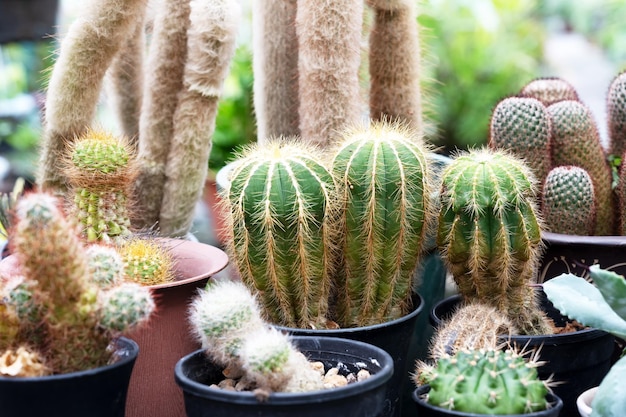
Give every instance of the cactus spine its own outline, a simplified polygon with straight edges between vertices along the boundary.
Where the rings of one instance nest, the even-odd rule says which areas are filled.
[[[260,292],[265,313],[272,322],[293,327],[325,327],[331,276],[334,265],[334,251],[337,229],[335,222],[335,184],[332,176],[323,164],[319,155],[312,149],[285,141],[271,143],[263,147],[251,147],[237,163],[231,177],[231,182],[224,199],[227,205],[229,228],[232,233],[229,245],[231,257],[245,283]]]
[[[416,380],[421,384],[429,384],[428,402],[433,405],[454,411],[484,415],[520,415],[543,410],[549,407],[545,396],[549,393],[548,383],[539,379],[536,368],[542,364],[532,361],[526,361],[523,356],[511,350],[504,351],[490,349],[486,350],[470,350],[460,351],[456,355],[441,358],[432,369],[423,371]]]
[[[128,210],[130,189],[136,171],[132,149],[126,140],[101,131],[88,131],[85,135],[75,141],[70,147],[65,171],[74,193],[74,200],[77,217],[83,226],[83,233],[89,242],[98,241],[109,242],[130,234],[130,220]]]
[[[590,110],[580,102],[571,101],[563,101],[550,105],[548,109],[552,122],[552,132],[551,137],[553,153],[553,162],[555,166],[564,165],[575,165],[585,169],[593,181],[594,190],[596,197],[596,212],[597,220],[594,235],[612,235],[614,228],[614,199],[612,187],[612,173],[607,161],[605,152],[601,145],[598,130]]]
[[[430,172],[427,157],[429,150],[415,131],[405,125],[397,123],[375,122],[371,126],[351,129],[345,133],[343,142],[333,157],[333,173],[339,184],[343,204],[341,249],[343,260],[336,282],[338,323],[343,327],[370,325],[397,318],[408,312],[411,300],[413,275],[422,253],[425,236],[432,214],[430,198]]]
[[[124,277],[129,281],[136,282],[143,285],[151,285],[162,284],[173,280],[173,261],[169,252],[161,246],[158,242],[151,239],[137,238],[132,238],[122,243],[119,247],[120,254],[123,261]]]
[[[626,150],[626,72],[622,72],[614,78],[610,85],[607,97],[607,110],[608,132],[610,146],[609,153],[620,157]]]
[[[545,77],[533,80],[522,88],[519,95],[522,97],[534,98],[542,102],[545,106],[549,106],[560,101],[569,100],[578,101],[579,97],[574,87],[569,82],[557,77]]]
[[[552,166],[550,140],[550,119],[546,107],[538,100],[533,98],[509,97],[498,103],[492,114],[490,124],[489,147],[493,149],[508,149],[519,158],[523,158],[532,170],[538,181],[543,182]]]
[[[461,293],[468,302],[477,301],[489,303],[508,316],[512,323],[522,332],[529,334],[548,334],[552,332],[539,308],[532,288],[528,285],[533,282],[541,247],[540,224],[536,213],[534,179],[531,171],[522,161],[502,151],[479,149],[458,155],[442,174],[441,205],[436,241]]]
[[[24,284],[15,288],[9,298],[11,307],[25,316],[22,325],[34,327],[31,331],[44,335],[37,340],[31,340],[44,359],[44,365],[56,373],[62,373],[88,369],[106,364],[111,356],[107,348],[112,338],[125,329],[143,323],[155,307],[148,290],[137,285],[126,284],[127,294],[133,294],[134,303],[125,303],[118,297],[113,306],[109,303],[113,289],[101,289],[91,281],[86,250],[74,228],[57,206],[58,202],[54,197],[41,193],[34,193],[20,199],[17,209],[17,222],[12,239],[13,248],[24,276]],[[102,311],[116,311],[118,319],[116,326],[109,328]],[[33,320],[32,314],[37,314],[37,320]],[[15,289],[20,289],[21,294],[16,293]],[[144,313],[137,315],[138,309]]]
[[[544,182],[542,200],[542,213],[546,227],[550,232],[590,236],[594,234],[596,222],[596,202],[592,179],[584,169],[574,166],[557,166],[550,171]]]

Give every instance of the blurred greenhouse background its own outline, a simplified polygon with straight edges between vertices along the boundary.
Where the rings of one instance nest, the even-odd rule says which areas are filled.
[[[622,0],[420,0],[421,41],[424,51],[423,85],[428,105],[427,119],[432,127],[427,136],[443,153],[478,145],[486,142],[490,114],[497,101],[516,92],[531,79],[540,76],[562,76],[577,88],[582,100],[590,106],[596,115],[599,126],[604,129],[604,97],[611,78],[626,67],[626,6]],[[13,177],[21,176],[31,179],[41,127],[40,115],[47,72],[54,61],[57,44],[53,37],[33,39],[2,39],[5,31],[0,31],[0,156],[9,161],[8,169],[0,157],[0,179],[6,179],[0,191],[7,191]],[[209,166],[214,172],[231,158],[234,150],[256,139],[252,103],[252,72],[249,6],[245,8],[246,16],[240,33],[238,50],[223,92]],[[58,32],[62,34],[81,6],[80,0],[60,0],[57,15]],[[99,123],[116,130],[116,122],[107,110],[106,94],[103,94]],[[16,7],[22,0],[0,0],[0,15],[7,17],[8,7]],[[250,0],[240,0],[247,6]]]

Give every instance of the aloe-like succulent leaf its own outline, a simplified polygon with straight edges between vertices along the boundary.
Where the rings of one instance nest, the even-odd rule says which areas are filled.
[[[602,381],[596,393],[592,402],[592,412],[591,417],[620,417],[626,415],[626,385],[623,383],[624,375],[626,375],[626,355],[613,365],[609,372]]]
[[[602,294],[606,301],[611,307],[622,319],[626,320],[626,279],[622,276],[612,271],[601,269],[598,265],[594,265],[589,268],[590,275],[595,285]]]

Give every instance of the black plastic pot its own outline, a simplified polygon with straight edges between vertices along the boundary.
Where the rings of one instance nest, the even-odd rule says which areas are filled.
[[[597,329],[589,328],[573,332],[549,335],[531,336],[502,336],[502,340],[511,343],[519,349],[539,351],[539,360],[547,362],[542,366],[538,368],[539,378],[546,379],[552,376],[553,380],[559,384],[552,388],[554,393],[562,399],[564,404],[563,411],[564,416],[577,416],[576,399],[584,391],[599,384],[608,372],[611,366],[615,343],[613,335]],[[439,303],[431,311],[430,318],[435,326],[450,316],[456,307],[462,302],[459,295],[446,298]],[[567,321],[541,291],[541,303],[544,310],[557,326],[563,326]]]
[[[314,417],[318,416],[343,417],[377,417],[385,405],[385,392],[393,371],[393,362],[389,354],[377,347],[361,342],[347,339],[324,337],[293,337],[294,342],[309,359],[323,362],[327,369],[342,363],[350,372],[360,369],[363,365],[373,374],[369,379],[342,387],[303,393],[271,393],[265,402],[259,402],[252,392],[235,392],[208,387],[213,383],[218,383],[223,377],[221,373],[222,369],[209,361],[202,350],[191,353],[180,360],[175,367],[175,379],[183,391],[187,417],[245,417],[249,416],[262,417]]]
[[[125,403],[131,372],[139,351],[138,345],[132,339],[120,338],[116,341],[116,355],[119,359],[113,364],[90,370],[50,376],[27,378],[14,378],[0,377],[0,416],[5,417],[123,417],[125,413]]]
[[[411,343],[417,319],[423,308],[423,298],[416,292],[413,297],[413,311],[401,318],[381,324],[354,328],[348,328],[325,330],[301,329],[278,326],[275,327],[294,336],[335,337],[361,341],[378,347],[386,351],[393,358],[394,372],[387,389],[387,400],[385,408],[380,416],[399,416],[401,412],[401,402],[406,378],[409,354],[408,350]]]
[[[413,400],[416,406],[418,417],[477,417],[484,417],[484,414],[479,414],[455,411],[450,410],[432,405],[426,401],[425,396],[431,388],[427,384],[416,389],[413,393]],[[558,417],[563,407],[563,402],[556,394],[549,393],[546,398],[551,407],[545,410],[516,416],[533,417]],[[509,415],[505,417],[515,417],[515,415]],[[571,416],[571,414],[564,414],[564,416]],[[502,417],[500,414],[494,417]]]

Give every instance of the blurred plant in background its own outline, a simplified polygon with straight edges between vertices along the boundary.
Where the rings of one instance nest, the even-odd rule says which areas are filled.
[[[437,130],[431,142],[444,147],[448,152],[456,148],[464,149],[486,143],[490,116],[496,102],[520,88],[531,79],[539,74],[543,53],[543,44],[546,34],[537,11],[537,0],[421,0],[419,22],[423,30],[423,43],[426,50],[426,83],[425,88],[428,93],[428,117]]]

